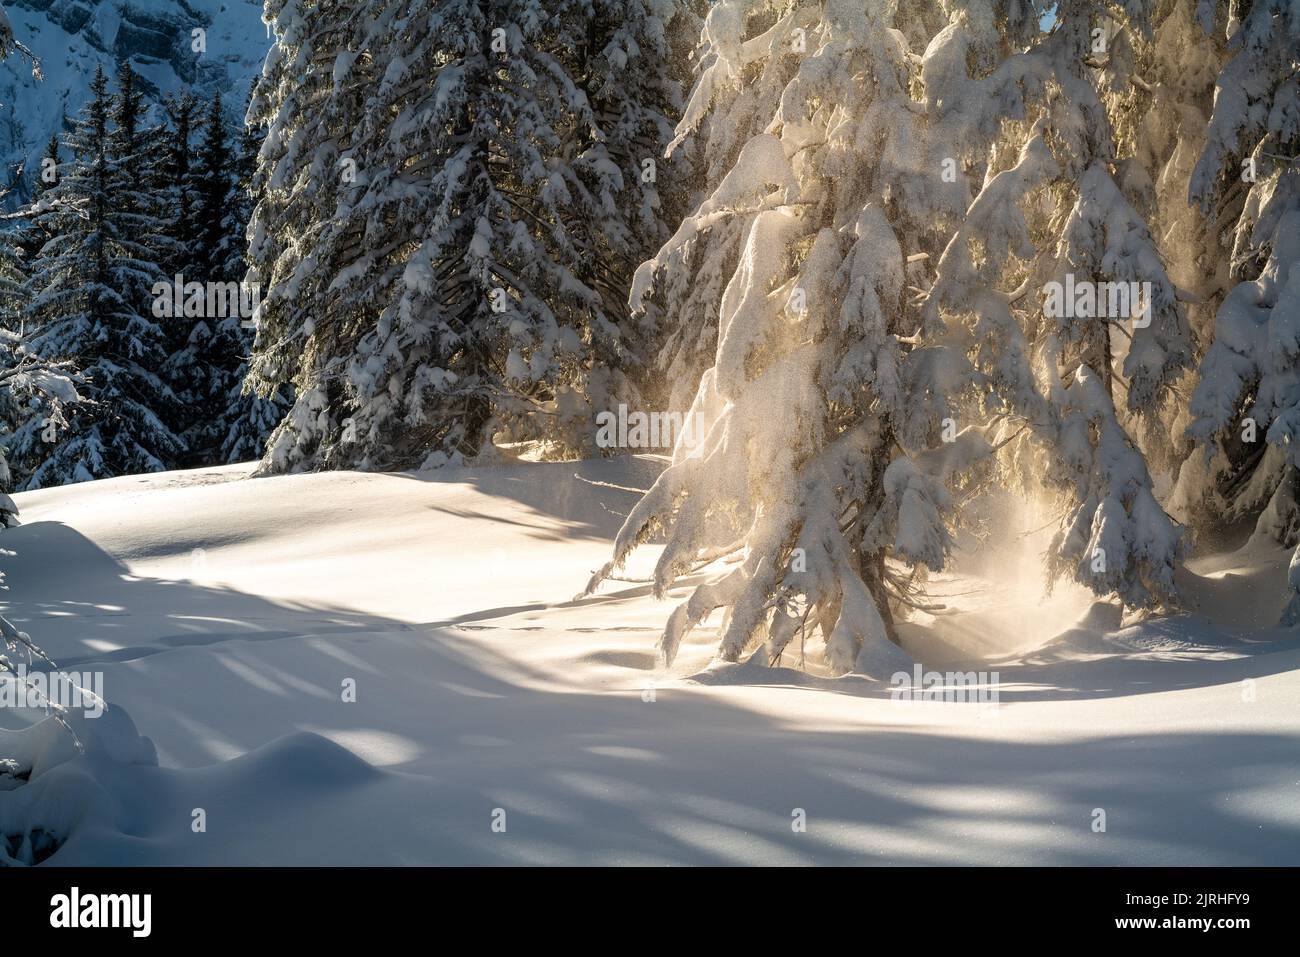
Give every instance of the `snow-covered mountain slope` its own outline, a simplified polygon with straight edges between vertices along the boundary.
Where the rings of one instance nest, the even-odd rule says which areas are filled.
[[[952,613],[906,627],[908,649],[928,667],[999,671],[998,704],[893,701],[886,683],[751,666],[709,666],[718,621],[693,634],[670,672],[657,665],[653,646],[668,610],[639,581],[615,581],[591,599],[571,599],[602,561],[630,494],[573,478],[644,487],[658,466],[646,460],[454,470],[417,476],[340,473],[245,480],[246,466],[114,479],[17,495],[26,525],[0,535],[10,590],[1,610],[66,668],[102,673],[109,714],[78,722],[88,753],[75,757],[65,732],[38,712],[0,708],[1,751],[32,768],[29,781],[0,789],[0,835],[14,847],[40,831],[63,842],[50,864],[787,863],[1296,864],[1300,852],[1300,639],[1256,626],[1283,592],[1286,556],[1274,548],[1198,564],[1205,600],[1198,614],[1124,627],[1103,608],[1008,587],[1002,560],[934,583]]]
[[[0,64],[0,154],[4,184],[14,183],[14,169],[24,164],[27,180],[15,186],[14,200],[24,196],[45,146],[65,115],[74,116],[86,102],[89,84],[98,65],[112,75],[120,62],[128,59],[143,79],[148,100],[155,104],[168,94],[186,87],[206,96],[219,89],[234,112],[242,111],[251,81],[260,71],[270,41],[261,18],[262,0],[3,0],[15,36],[41,59],[44,78],[33,79],[29,61],[17,55]],[[194,53],[192,30],[205,30],[206,53]]]

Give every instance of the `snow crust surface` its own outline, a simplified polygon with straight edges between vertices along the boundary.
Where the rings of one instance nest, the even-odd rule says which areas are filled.
[[[645,488],[663,464],[649,457],[611,462],[515,465],[411,474],[334,473],[247,479],[248,465],[129,477],[17,495],[24,525],[3,534],[8,591],[0,609],[65,669],[103,672],[107,714],[77,723],[85,755],[41,712],[0,709],[0,754],[33,764],[29,780],[0,793],[0,835],[50,831],[63,842],[48,864],[1293,864],[1300,859],[1300,647],[1292,633],[1268,629],[1285,599],[1286,553],[1260,545],[1194,564],[1199,607],[1187,615],[1125,624],[1111,608],[1009,577],[1005,562],[974,563],[931,584],[953,612],[902,626],[905,647],[927,669],[999,672],[998,703],[895,702],[885,681],[827,677],[788,654],[780,667],[711,664],[721,623],[711,618],[689,635],[667,672],[653,646],[671,609],[639,581],[611,582],[590,599],[571,600],[602,560],[633,495],[573,478]],[[626,576],[646,576],[658,549],[648,546]],[[193,832],[194,809],[204,809],[207,831]],[[355,680],[356,702],[342,700],[346,680]],[[1094,832],[1095,809],[1105,810],[1106,831]],[[807,831],[791,827],[802,808]]]

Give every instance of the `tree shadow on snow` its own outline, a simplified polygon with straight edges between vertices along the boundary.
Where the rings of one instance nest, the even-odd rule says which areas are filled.
[[[0,594],[0,612],[23,630],[64,669],[86,664],[130,661],[169,649],[207,645],[232,640],[265,641],[300,633],[305,626],[318,634],[340,634],[367,628],[401,628],[398,622],[341,608],[278,602],[203,580],[208,570],[202,550],[191,559],[192,579],[160,579],[133,575],[126,566],[72,527],[52,522],[39,522],[6,531],[0,545],[10,553],[0,560],[7,590]]]
[[[770,716],[666,689],[650,704],[633,695],[571,697],[562,711],[524,691],[504,704],[511,729],[494,742],[492,764],[449,767],[437,783],[438,798],[422,826],[436,828],[434,863],[466,863],[917,864],[1291,863],[1300,853],[1300,825],[1277,795],[1293,787],[1298,737],[1271,733],[1096,736],[1053,744],[968,738],[927,729],[880,726],[818,731],[784,725]],[[510,813],[508,834],[488,833],[488,808]],[[469,708],[458,715],[467,731],[488,719]],[[1097,808],[1105,812],[1105,832],[1093,832]],[[792,828],[801,809],[808,822],[805,833]],[[1271,807],[1254,792],[1273,788]]]
[[[470,485],[483,496],[505,498],[523,505],[534,513],[564,523],[565,538],[583,537],[612,540],[619,530],[626,514],[636,503],[638,495],[623,489],[647,489],[665,466],[664,460],[656,456],[627,455],[606,459],[588,459],[563,462],[530,463],[435,469],[423,472],[391,473],[398,477],[421,482]],[[479,518],[495,522],[519,523],[487,511],[453,510],[444,504],[434,508],[462,518]],[[538,537],[554,539],[554,525],[552,521],[536,526],[547,533]],[[601,482],[624,487],[619,489],[589,484]]]
[[[343,609],[273,601],[213,584],[140,578],[81,534],[56,523],[39,523],[7,532],[9,591],[3,611],[66,668],[103,671],[107,700],[125,705],[140,732],[156,741],[162,766],[95,771],[95,786],[110,793],[92,827],[72,827],[50,864],[836,863],[1264,864],[1294,862],[1300,854],[1300,832],[1293,797],[1300,736],[1273,732],[1088,735],[1025,743],[1004,735],[979,738],[916,721],[819,726],[747,707],[754,699],[666,683],[649,699],[641,692],[575,690],[511,658],[500,645],[447,624],[415,626]],[[1054,673],[1052,689],[1002,692],[1002,701],[1140,693],[1143,678],[1083,662]],[[69,805],[65,789],[87,787],[85,775],[54,770],[0,800],[26,800],[55,809]],[[1182,687],[1238,680],[1224,669],[1245,668],[1260,677],[1297,665],[1292,653],[1208,663]],[[192,808],[205,807],[212,833],[197,840],[188,825]],[[1152,673],[1150,691],[1177,687]],[[1105,812],[1106,832],[1093,832],[1097,808]],[[498,808],[506,815],[506,831],[492,830]]]
[[[150,769],[112,783],[118,806],[152,808],[118,833],[76,833],[49,863],[214,864],[938,864],[1281,864],[1300,856],[1300,826],[1292,799],[1300,737],[1273,732],[1088,735],[1025,743],[1008,737],[979,739],[933,727],[864,721],[850,726],[779,717],[739,700],[668,685],[648,700],[639,692],[591,693],[548,687],[485,645],[447,629],[415,629],[362,646],[330,639],[360,679],[358,701],[344,706],[323,693],[339,662],[317,643],[278,642],[222,648],[265,679],[254,683],[208,660],[205,695],[177,695],[169,704],[175,722],[202,726],[218,698],[250,717],[243,726],[223,712],[219,724],[243,755],[197,771]],[[202,842],[188,836],[188,810],[201,805],[219,826]],[[139,690],[129,698],[141,732],[154,735],[157,724]],[[160,750],[188,729],[162,729]],[[1104,811],[1105,831],[1093,830]]]

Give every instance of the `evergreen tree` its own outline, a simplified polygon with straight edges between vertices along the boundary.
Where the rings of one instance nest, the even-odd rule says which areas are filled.
[[[21,326],[21,318],[26,302],[26,286],[28,262],[25,255],[26,237],[16,235],[20,231],[30,235],[21,222],[12,227],[11,231],[0,235],[0,316],[7,327]]]
[[[1227,55],[1216,81],[1213,109],[1188,191],[1204,216],[1226,236],[1229,287],[1214,318],[1213,339],[1202,361],[1190,408],[1193,419],[1188,431],[1200,447],[1184,469],[1181,492],[1188,501],[1221,501],[1228,517],[1261,509],[1256,530],[1289,546],[1300,542],[1300,273],[1300,105],[1300,8],[1277,0],[1257,0],[1220,6],[1204,3],[1198,8],[1201,27],[1227,37]],[[1300,621],[1300,598],[1294,598],[1285,616],[1289,625]],[[1300,554],[1291,564],[1291,586],[1300,595]]]
[[[1150,32],[1126,31],[1118,37],[1113,54],[1131,54],[1131,61],[1115,72],[1114,92],[1117,142],[1133,151],[1119,166],[1127,192],[1135,194],[1184,307],[1193,341],[1194,358],[1199,362],[1211,337],[1215,312],[1231,282],[1218,230],[1188,200],[1187,191],[1192,172],[1204,144],[1223,47],[1197,20],[1198,0],[1163,0],[1153,8]],[[1194,366],[1185,372],[1157,408],[1142,416],[1130,417],[1126,425],[1138,440],[1161,487],[1174,486],[1163,499],[1169,514],[1199,531],[1219,522],[1228,506],[1221,500],[1212,504],[1202,495],[1203,463],[1199,455],[1189,459],[1193,443],[1185,433],[1190,420],[1188,405],[1197,374]]]
[[[30,207],[0,219],[4,225],[0,235],[0,312],[5,328],[15,330],[23,328],[29,293],[27,286],[31,263],[49,237],[48,233],[37,227],[33,221]],[[42,175],[37,177],[34,204],[39,204],[39,200],[49,187],[47,169],[57,170],[59,162],[59,143],[56,135],[48,144],[41,163]]]
[[[735,135],[742,140],[730,168],[655,259],[641,267],[632,299],[685,262],[681,250],[724,219],[739,223],[741,247],[716,304],[718,331],[714,364],[704,373],[691,411],[703,421],[703,442],[675,450],[672,463],[633,510],[616,538],[614,558],[588,584],[588,593],[621,567],[634,549],[661,527],[668,538],[655,570],[655,592],[662,596],[681,577],[728,555],[737,560],[719,579],[697,586],[669,620],[660,645],[670,662],[687,633],[718,608],[724,609],[720,655],[734,661],[764,640],[763,661],[777,662],[793,637],[819,634],[832,667],[883,676],[909,663],[896,644],[895,614],[918,603],[918,576],[943,567],[952,541],[956,492],[981,471],[993,448],[974,428],[946,436],[955,403],[974,388],[969,367],[940,318],[925,322],[909,287],[922,280],[919,263],[939,253],[946,233],[935,227],[953,214],[953,197],[927,169],[939,166],[914,89],[917,58],[904,39],[929,17],[929,4],[867,5],[807,3],[772,17],[765,6],[722,0],[708,12],[701,72],[679,132],[690,136],[713,110],[727,110],[723,84],[759,77]],[[723,136],[728,114],[720,112],[709,133]]]
[[[182,255],[174,271],[184,282],[227,287],[245,281],[245,234],[251,209],[244,161],[239,153],[256,147],[244,138],[233,144],[234,133],[218,93],[209,104],[200,121],[193,98],[184,97],[173,106],[173,134],[176,158],[168,167],[169,194],[177,198],[173,233]],[[164,370],[178,399],[176,428],[185,448],[180,464],[192,467],[259,457],[267,435],[283,411],[283,403],[241,393],[253,336],[239,310],[225,310],[226,315],[209,314],[206,298],[201,314],[172,321],[171,351]],[[201,140],[195,149],[191,134],[196,128]]]
[[[1110,11],[1085,0],[1062,0],[1054,5],[1053,24],[1046,34],[1038,26],[1043,10],[1024,5],[1017,16],[993,17],[990,0],[954,0],[950,24],[929,44],[922,71],[927,107],[936,134],[949,145],[948,162],[958,185],[973,199],[941,258],[926,306],[926,323],[947,317],[963,330],[984,396],[982,415],[1000,417],[1009,433],[1007,453],[1025,480],[1059,494],[1066,515],[1048,553],[1048,569],[1139,608],[1175,601],[1174,573],[1185,546],[1182,530],[1160,507],[1145,459],[1118,409],[1138,418],[1160,407],[1192,362],[1192,343],[1184,312],[1144,217],[1125,192],[1123,168],[1105,98],[1108,71],[1124,61],[1107,39],[1125,30],[1148,31],[1142,6]],[[1142,309],[1118,301],[1136,282]]]
[[[780,18],[780,3],[733,4],[713,5],[698,44],[699,95],[692,98],[693,110],[666,149],[676,168],[671,175],[685,180],[692,210],[713,194],[750,138],[763,132],[771,118],[769,105],[788,79],[786,59],[768,56],[763,44],[766,29]],[[716,352],[719,302],[737,262],[748,225],[747,218],[720,211],[660,252],[653,265],[639,271],[631,292],[631,307],[656,328],[654,367],[660,380],[657,401],[670,410],[684,410],[691,405],[704,371],[711,366]]]
[[[204,224],[202,217],[200,185],[193,162],[193,139],[197,118],[197,100],[191,93],[185,92],[169,99],[165,105],[169,123],[167,148],[157,188],[166,199],[168,209],[168,235],[172,241],[175,254],[166,266],[168,273],[199,278],[201,258],[195,253]]]
[[[167,281],[159,264],[171,250],[160,215],[160,199],[150,192],[157,138],[145,126],[132,72],[124,67],[117,96],[110,96],[107,78],[98,70],[91,86],[91,99],[77,120],[68,144],[73,158],[59,167],[59,180],[31,211],[34,224],[51,235],[31,266],[29,348],[41,359],[72,359],[85,374],[87,401],[77,405],[70,416],[68,432],[50,445],[25,448],[22,455],[23,487],[29,488],[167,468],[180,452],[180,441],[166,424],[175,399],[159,372],[166,355],[164,332],[151,313],[154,284]]]
[[[585,37],[564,63],[590,105],[593,124],[589,129],[577,124],[574,168],[595,205],[572,225],[588,252],[577,262],[580,279],[602,296],[602,310],[617,327],[619,354],[592,356],[593,374],[610,364],[628,375],[627,383],[587,382],[587,407],[603,408],[602,401],[626,400],[659,407],[664,390],[657,356],[663,336],[662,313],[628,306],[628,290],[635,267],[665,242],[686,213],[697,176],[695,159],[685,149],[666,156],[676,118],[681,114],[689,71],[690,45],[698,38],[701,21],[694,4],[647,0],[593,0],[575,7],[579,23],[585,23]]]
[[[251,256],[269,275],[252,370],[263,391],[293,382],[296,404],[271,440],[267,463],[272,470],[329,467],[392,468],[461,460],[491,449],[494,433],[579,448],[589,441],[592,413],[636,392],[626,370],[637,368],[638,349],[623,332],[626,276],[664,231],[639,160],[664,133],[672,86],[662,80],[665,25],[679,5],[565,2],[544,7],[530,0],[427,0],[371,5],[362,19],[351,4],[270,3],[267,10],[278,36],[250,114],[267,128],[265,192],[254,215]]]
[[[65,360],[47,360],[33,355],[29,350],[22,334],[9,327],[0,327],[0,491],[7,494],[0,496],[0,523],[7,527],[13,523],[18,511],[8,497],[26,477],[21,467],[10,469],[10,460],[20,463],[25,459],[38,455],[69,428],[69,411],[83,399],[77,388],[86,384],[71,361]]]
[[[0,233],[0,492],[10,493],[26,478],[21,469],[10,470],[9,459],[30,457],[37,450],[47,448],[68,425],[66,409],[81,399],[76,386],[83,381],[70,361],[62,359],[42,360],[31,353],[26,342],[29,317],[30,277],[32,262],[50,237],[47,231],[33,221],[31,207],[4,218],[8,225]],[[34,207],[40,208],[41,200],[55,182],[50,176],[58,170],[60,145],[56,135],[47,146],[34,191]],[[7,526],[16,519],[17,509],[8,498],[0,500],[0,522]]]
[[[205,229],[201,176],[194,162],[194,129],[197,124],[197,99],[187,92],[168,100],[166,107],[169,123],[169,140],[156,187],[167,203],[166,232],[172,244],[172,254],[163,268],[169,281],[206,283],[208,276],[200,241]],[[208,410],[204,408],[209,377],[207,368],[199,360],[199,346],[210,337],[206,317],[171,316],[165,320],[164,327],[168,357],[160,371],[176,398],[173,419],[167,423],[181,441],[183,449],[177,464],[186,465],[204,464],[201,453],[197,456],[192,431],[196,423],[202,424]]]

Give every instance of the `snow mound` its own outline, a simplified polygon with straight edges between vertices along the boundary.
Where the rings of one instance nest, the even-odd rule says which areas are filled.
[[[65,717],[66,725],[50,716],[16,732],[0,729],[0,754],[14,761],[17,776],[35,780],[55,767],[85,754],[123,764],[157,766],[157,753],[151,740],[139,734],[133,721],[122,708],[108,705],[98,717],[91,718],[78,711],[70,711]]]
[[[114,816],[113,807],[123,807],[111,794],[111,781],[120,778],[123,769],[157,767],[157,753],[151,740],[140,735],[129,715],[119,707],[108,706],[94,719],[73,710],[61,721],[51,716],[17,731],[0,730],[0,754],[9,760],[9,773],[0,776],[0,866],[19,866],[40,863],[85,828],[105,827]]]

